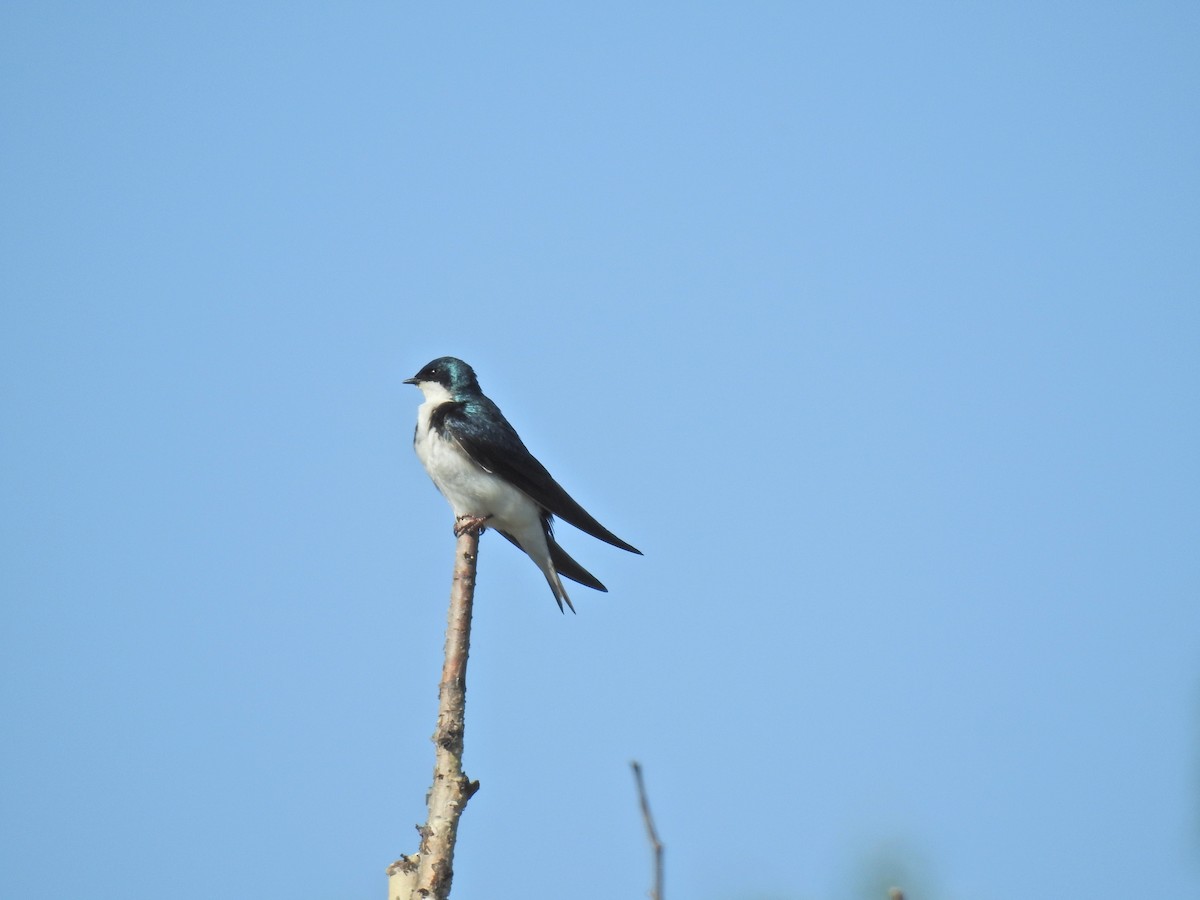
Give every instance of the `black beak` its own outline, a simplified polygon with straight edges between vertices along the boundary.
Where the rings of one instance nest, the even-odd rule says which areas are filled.
[[[402,383],[406,384],[417,385],[419,382],[416,377],[410,377],[412,378],[405,379]]]

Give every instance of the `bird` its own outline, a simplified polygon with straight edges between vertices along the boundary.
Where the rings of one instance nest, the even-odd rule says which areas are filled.
[[[565,605],[576,612],[562,582],[562,577],[605,593],[608,588],[567,554],[554,538],[552,520],[556,517],[615,547],[640,555],[641,551],[616,536],[581,507],[532,454],[496,404],[482,392],[475,371],[463,360],[446,355],[430,362],[403,383],[417,386],[422,393],[413,440],[414,450],[435,485],[449,502],[456,518],[454,534],[491,527],[528,555],[545,576],[561,612]]]

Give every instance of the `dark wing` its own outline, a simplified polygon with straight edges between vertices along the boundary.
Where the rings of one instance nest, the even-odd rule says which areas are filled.
[[[486,470],[507,480],[549,512],[594,537],[622,549],[641,555],[641,551],[620,539],[592,517],[558,484],[545,468],[529,451],[496,405],[485,397],[460,402],[449,402],[439,405],[431,415],[431,427],[457,441],[470,458]],[[568,571],[560,569],[561,573],[577,581]]]

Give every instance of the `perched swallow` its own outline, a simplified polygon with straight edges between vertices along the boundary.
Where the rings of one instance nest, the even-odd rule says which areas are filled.
[[[606,529],[571,498],[527,448],[495,403],[482,393],[473,368],[455,357],[442,357],[429,363],[405,383],[417,385],[423,394],[414,437],[414,449],[432,480],[451,505],[456,518],[455,535],[471,528],[491,527],[526,553],[543,572],[559,606],[574,608],[561,582],[560,575],[601,592],[608,589],[571,557],[553,540],[552,521],[554,515],[602,541],[641,556],[641,552]]]

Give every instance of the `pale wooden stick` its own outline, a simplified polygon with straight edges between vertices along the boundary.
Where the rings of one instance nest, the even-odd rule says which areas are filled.
[[[476,526],[462,531],[458,537],[445,644],[445,657],[439,689],[439,709],[436,728],[432,738],[435,744],[435,766],[432,786],[427,796],[428,816],[426,824],[417,828],[421,838],[418,854],[401,858],[389,867],[389,900],[445,900],[449,897],[453,878],[453,860],[459,819],[468,801],[479,788],[479,783],[470,781],[462,769],[465,723],[466,676],[480,529]]]

